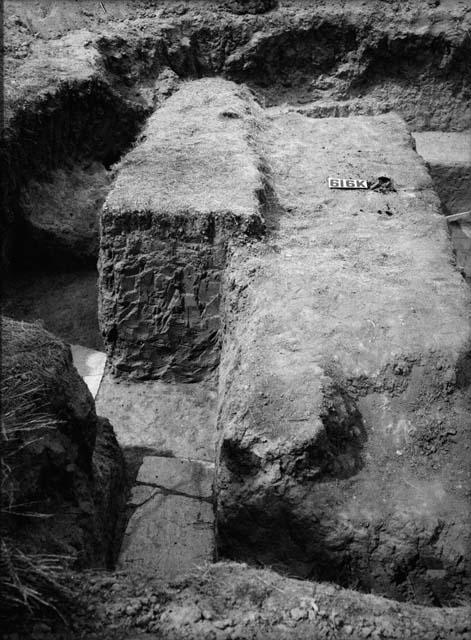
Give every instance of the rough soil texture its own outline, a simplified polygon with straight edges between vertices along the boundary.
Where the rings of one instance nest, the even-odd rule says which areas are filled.
[[[11,472],[2,481],[2,501],[7,500],[7,510],[2,517],[2,524],[18,546],[34,552],[71,554],[83,566],[111,566],[116,553],[114,536],[117,519],[123,502],[124,474],[123,458],[110,423],[96,415],[93,399],[73,365],[70,348],[38,325],[18,322],[4,318],[2,322],[2,414],[5,426],[3,445],[6,449]],[[32,504],[34,512],[49,514],[47,518],[30,518],[21,514],[30,510]]]
[[[278,214],[278,225],[260,246],[234,247],[224,279],[225,331],[221,360],[219,426],[221,433],[218,479],[218,526],[222,554],[267,564],[300,576],[328,580],[401,599],[433,604],[452,603],[470,592],[470,436],[469,289],[452,263],[451,248],[440,206],[423,163],[413,149],[410,134],[396,115],[316,120],[290,113],[273,117],[266,147],[274,191],[273,208]],[[394,187],[387,192],[328,190],[328,175],[370,179],[388,175]]]
[[[306,104],[306,111],[315,116],[381,113],[390,110],[398,111],[415,130],[463,130],[471,127],[469,72],[471,9],[465,0],[443,0],[439,3],[421,2],[343,1],[309,3],[291,0],[275,4],[261,0],[225,2],[210,1],[162,2],[116,0],[107,4],[88,0],[56,2],[45,0],[7,0],[5,8],[5,73],[6,139],[2,188],[6,196],[1,222],[3,262],[22,264],[36,253],[20,196],[29,181],[51,182],[54,171],[65,166],[72,172],[89,162],[99,162],[107,166],[116,161],[136,136],[144,116],[177,88],[181,79],[218,75],[249,84],[267,104]]]
[[[264,187],[256,145],[258,108],[247,90],[219,79],[207,79],[184,85],[149,119],[138,143],[117,168],[117,178],[105,203],[101,217],[100,272],[100,322],[108,355],[115,374],[129,374],[135,378],[159,378],[196,381],[215,368],[218,362],[220,275],[224,265],[227,239],[236,236],[257,237],[263,230],[261,215]]]
[[[192,640],[283,640],[287,639],[352,640],[367,638],[374,640],[434,640],[467,639],[471,637],[469,607],[450,608],[430,608],[395,602],[381,597],[363,594],[334,586],[286,578],[268,570],[258,570],[234,563],[219,563],[197,568],[185,579],[169,584],[144,574],[127,575],[123,572],[71,575],[70,580],[82,593],[72,617],[72,625],[65,629],[53,621],[37,626],[31,637],[40,640],[74,640],[82,637],[91,640]],[[20,638],[31,638],[27,630]],[[14,636],[5,635],[5,640],[14,640]]]
[[[278,0],[226,0],[225,4],[223,4],[223,7],[232,12],[238,14],[256,14],[265,13],[275,8],[278,4]]]
[[[414,136],[418,153],[423,157],[426,162],[433,180],[434,187],[441,200],[443,212],[448,215],[467,211],[471,211],[471,130],[462,133],[424,132],[415,132]],[[471,225],[470,218],[464,218],[458,221],[450,223],[449,227],[457,263],[468,282],[471,283]]]

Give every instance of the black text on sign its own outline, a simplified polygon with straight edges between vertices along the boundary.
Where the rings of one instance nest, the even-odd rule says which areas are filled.
[[[328,184],[329,188],[334,189],[369,189],[367,180],[353,179],[328,178]]]

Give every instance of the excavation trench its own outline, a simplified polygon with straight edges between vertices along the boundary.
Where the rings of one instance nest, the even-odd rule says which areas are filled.
[[[398,108],[414,130],[466,128],[466,109],[458,73],[437,76],[426,52],[456,68],[467,51],[467,41],[457,43],[452,56],[441,39],[410,37],[399,51],[392,36],[358,50],[361,29],[330,24],[292,25],[291,29],[259,35],[233,31],[212,48],[217,28],[213,23],[188,36],[185,21],[180,30],[170,29],[157,38],[100,39],[98,48],[111,83],[95,81],[69,84],[20,112],[10,125],[7,174],[8,234],[2,251],[14,268],[6,283],[5,314],[24,320],[42,319],[47,329],[75,345],[108,351],[108,365],[96,399],[98,413],[109,418],[128,457],[130,490],[119,566],[160,571],[164,578],[219,556],[272,566],[280,571],[427,604],[448,605],[469,594],[469,484],[465,428],[469,378],[467,294],[449,263],[447,237],[428,178],[399,119],[334,119],[327,117],[379,113]],[[328,193],[320,166],[341,174],[345,169],[338,159],[346,156],[356,171],[393,175],[398,192],[387,194]],[[435,162],[424,152],[446,213],[471,206],[465,187],[469,161]],[[221,74],[249,84],[267,104],[293,103],[264,112],[247,90],[217,78],[179,86],[180,79]],[[101,329],[97,322],[97,211],[102,211],[99,296]],[[459,264],[466,270],[467,245],[454,229]],[[438,85],[444,98],[431,115],[424,115]],[[418,236],[431,240],[412,241],[405,213],[409,207]],[[415,68],[405,65],[409,52],[426,47]],[[424,105],[414,101],[424,76],[428,77]],[[435,316],[421,288],[424,284],[443,316]],[[414,180],[404,178],[398,157],[407,164]],[[421,320],[439,345],[431,348]],[[370,285],[384,307],[365,293]],[[412,81],[407,97],[402,94],[404,80]],[[449,167],[458,190],[449,190]],[[396,247],[409,246],[408,260]]]

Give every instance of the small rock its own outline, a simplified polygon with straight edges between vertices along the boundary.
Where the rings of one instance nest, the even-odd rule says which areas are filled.
[[[300,607],[296,607],[292,609],[291,608],[290,615],[293,619],[297,621],[306,619],[308,615],[306,610],[299,608]]]
[[[153,617],[153,613],[147,613],[139,616],[136,620],[136,625],[140,627],[147,627],[148,624],[152,621]]]
[[[217,620],[213,622],[214,626],[218,628],[219,629],[226,629],[226,628],[234,626],[234,621],[229,618],[225,618],[227,619]]]
[[[39,622],[34,625],[33,632],[34,634],[49,633],[51,632],[51,627],[45,623],[43,622]]]
[[[195,623],[202,619],[202,615],[201,610],[195,605],[191,605],[187,606],[184,606],[176,610],[170,611],[167,616],[177,627],[182,625]]]
[[[246,625],[256,622],[257,618],[257,614],[254,612],[249,612],[242,618],[241,622]]]
[[[131,616],[132,616],[138,613],[141,608],[141,606],[140,602],[138,603],[129,604],[126,608],[125,611],[126,615]]]

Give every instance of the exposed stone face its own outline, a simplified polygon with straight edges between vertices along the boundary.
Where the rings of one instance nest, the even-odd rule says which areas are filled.
[[[470,590],[471,567],[467,558],[471,513],[467,496],[471,486],[469,444],[469,401],[470,293],[454,265],[445,223],[423,162],[414,152],[405,125],[396,117],[312,120],[294,113],[276,116],[265,146],[280,214],[277,228],[262,244],[232,249],[224,277],[224,342],[220,366],[218,492],[218,528],[221,554],[281,568],[295,574],[430,603],[451,603]],[[371,178],[382,175],[392,178],[394,191],[329,191],[327,177]]]
[[[100,315],[102,331],[114,372],[135,377],[199,380],[218,363],[220,277],[224,264],[228,239],[256,237],[263,231],[262,204],[264,185],[258,167],[260,160],[257,154],[256,129],[260,111],[248,92],[229,82],[213,79],[184,85],[149,121],[137,146],[121,163],[115,185],[105,204],[102,216],[102,235],[100,255]]]
[[[70,347],[37,325],[2,318],[2,408],[5,430],[2,440],[2,452],[8,452],[7,463],[11,470],[4,475],[1,496],[3,509],[11,506],[13,511],[22,511],[25,505],[31,505],[34,512],[49,514],[49,518],[33,518],[25,520],[6,515],[2,516],[3,533],[14,538],[19,546],[44,553],[57,552],[76,555],[79,563],[85,565],[111,566],[114,556],[114,537],[116,521],[124,498],[124,461],[111,426],[107,421],[97,417],[92,396],[73,365]]]

